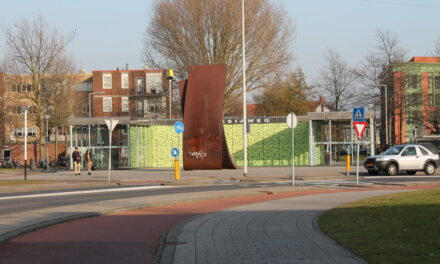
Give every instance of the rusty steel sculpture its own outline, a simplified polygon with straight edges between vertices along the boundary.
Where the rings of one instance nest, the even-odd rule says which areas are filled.
[[[181,100],[183,121],[185,126],[183,137],[183,166],[185,170],[220,169],[236,169],[237,167],[231,159],[225,137],[222,119],[223,119],[223,112],[224,90],[226,83],[226,65],[204,65],[191,67],[188,79],[179,83],[180,96]]]

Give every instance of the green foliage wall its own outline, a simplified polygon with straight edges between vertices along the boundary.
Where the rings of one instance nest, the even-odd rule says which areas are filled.
[[[175,147],[179,148],[180,152],[179,155],[180,155],[179,159],[182,160],[181,154],[182,146],[181,144],[182,140],[182,134],[177,134],[174,130],[173,126],[152,126],[148,127],[142,126],[130,126],[130,141],[131,163],[132,168],[149,167],[159,168],[160,167],[173,167],[174,158],[171,155],[171,149]]]
[[[178,135],[174,131],[173,126],[130,126],[130,141],[131,165],[133,168],[146,167],[172,167],[174,158],[171,155],[171,148],[178,147],[180,151],[180,160],[182,160],[181,156],[182,148],[182,134]],[[285,123],[267,123],[263,124],[251,124],[250,134],[248,134],[248,148],[249,166],[286,166],[291,165],[291,131]],[[295,165],[310,165],[309,152],[309,123],[299,123],[295,130]],[[243,149],[242,124],[224,124],[226,138],[230,152],[233,156],[237,165],[242,167],[243,163]]]
[[[291,165],[291,151],[292,139],[291,131],[285,123],[271,123],[267,124],[251,124],[250,134],[248,134],[248,161],[249,166],[286,166]],[[295,165],[310,165],[309,152],[309,132],[308,123],[299,123],[295,130]],[[237,165],[243,166],[243,146],[242,125],[236,124],[228,125],[224,124],[225,132],[230,152],[233,155]]]

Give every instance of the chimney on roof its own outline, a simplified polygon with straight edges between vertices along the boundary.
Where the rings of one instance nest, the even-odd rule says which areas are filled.
[[[126,64],[125,70],[131,70],[131,68],[130,64]]]
[[[87,70],[85,69],[80,69],[79,73],[82,74],[87,74]]]

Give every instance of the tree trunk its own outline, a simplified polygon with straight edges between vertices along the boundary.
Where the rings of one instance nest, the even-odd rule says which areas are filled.
[[[54,159],[56,163],[58,160],[58,146],[57,142],[58,130],[56,125],[55,128],[55,155]]]

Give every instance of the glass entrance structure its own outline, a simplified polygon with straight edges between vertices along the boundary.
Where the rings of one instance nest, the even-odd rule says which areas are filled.
[[[113,117],[119,121],[112,134],[111,147],[111,163],[113,168],[169,168],[173,167],[174,158],[170,154],[171,149],[176,147],[182,150],[182,135],[175,132],[173,126],[177,119],[137,119],[126,117]],[[298,116],[298,125],[295,129],[295,165],[303,166],[314,165],[340,165],[344,164],[346,156],[356,154],[357,139],[351,121],[352,112],[313,112],[303,116]],[[291,155],[291,129],[287,128],[286,117],[252,117],[248,119],[249,124],[248,145],[249,158],[248,165],[253,166],[288,166],[292,164]],[[68,153],[72,153],[74,147],[78,146],[81,153],[85,153],[88,148],[92,151],[96,168],[107,168],[109,160],[109,131],[103,118],[73,118],[69,120],[70,132],[70,147]],[[230,153],[238,166],[243,166],[243,148],[242,119],[233,117],[224,118],[224,130]],[[368,126],[363,138],[360,142],[360,160],[369,155],[374,155],[376,146],[374,119],[369,119],[372,125]]]

